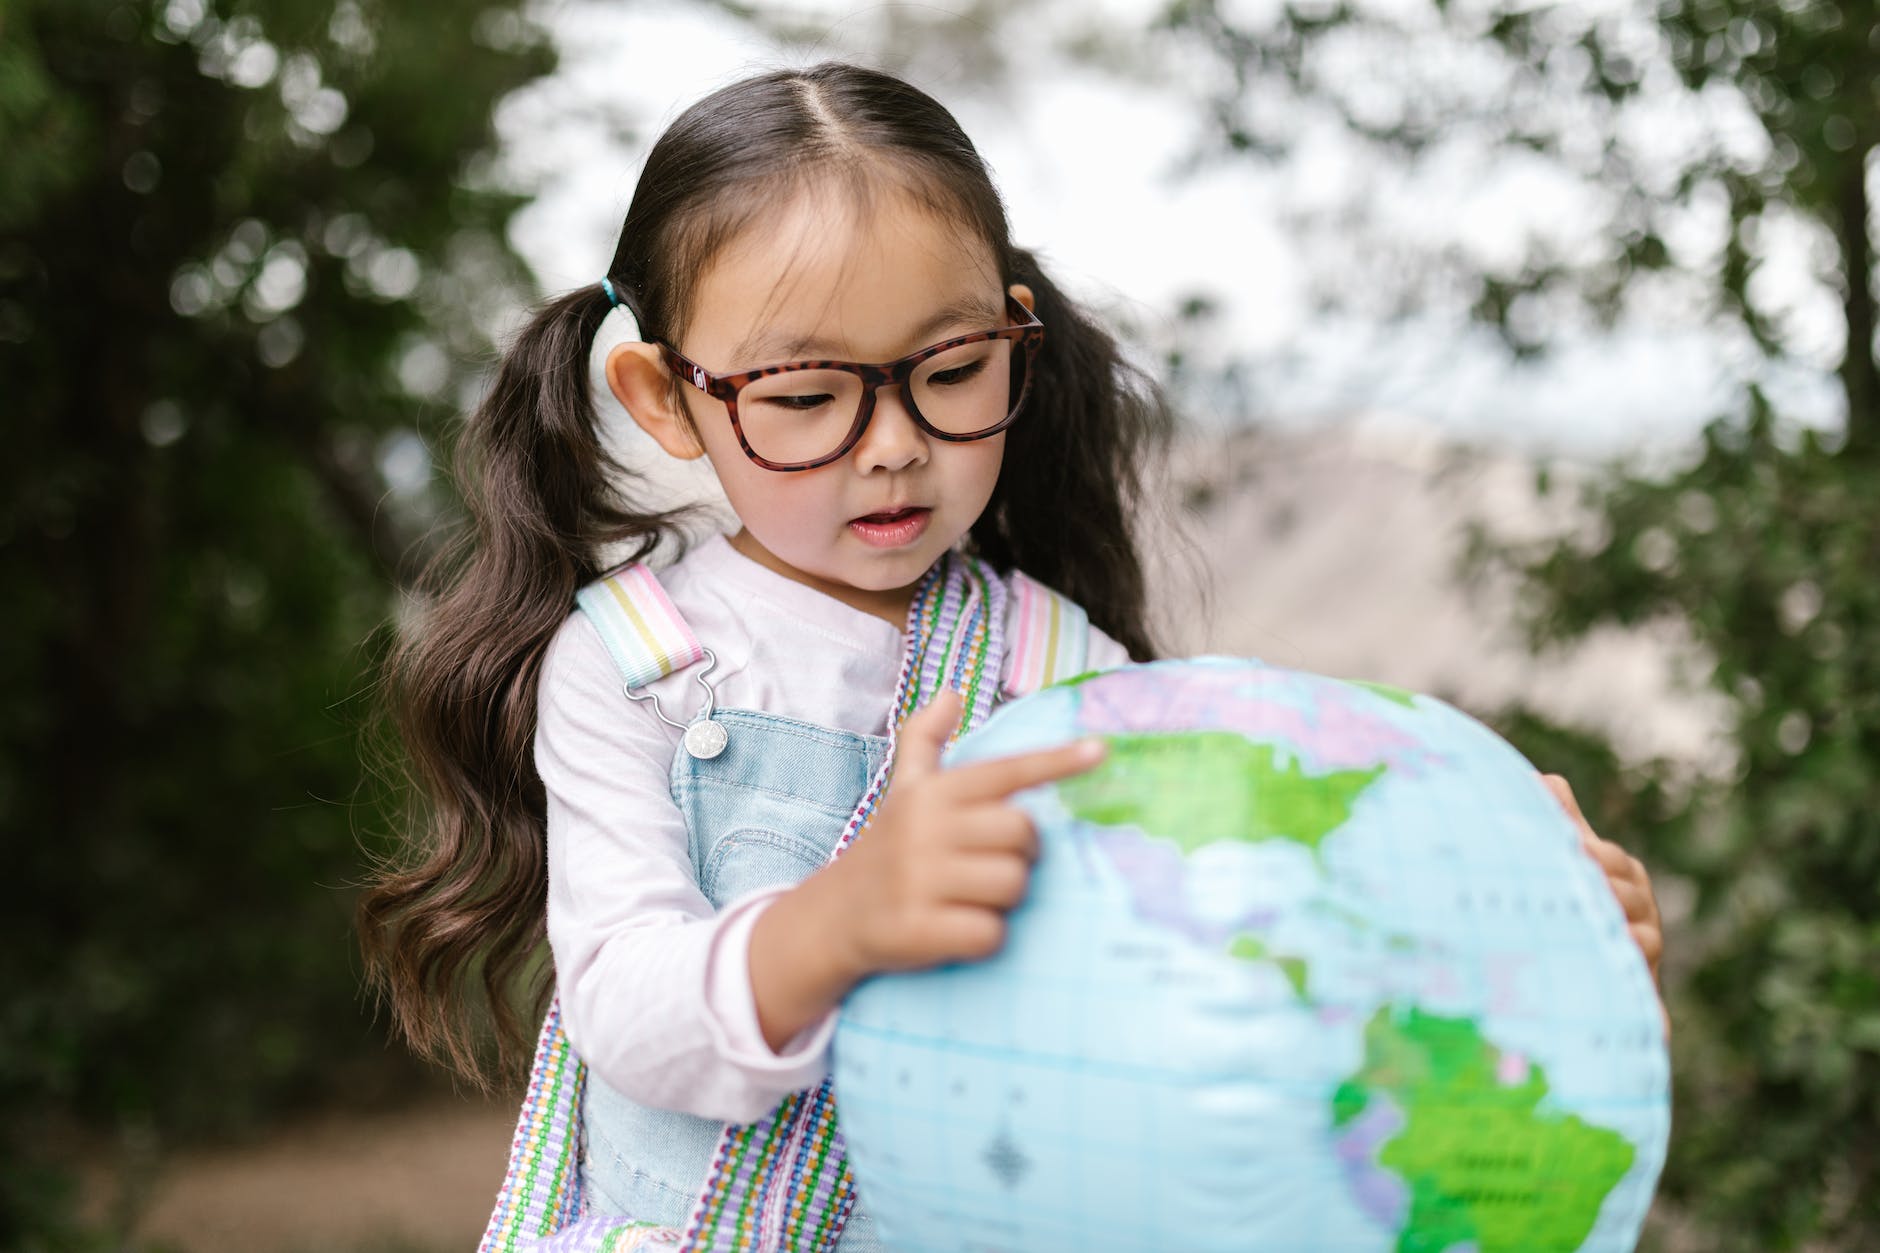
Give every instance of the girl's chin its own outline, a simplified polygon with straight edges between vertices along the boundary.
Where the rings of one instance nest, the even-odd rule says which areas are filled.
[[[937,554],[929,556],[917,551],[903,550],[882,553],[877,550],[862,555],[861,560],[846,562],[828,577],[829,581],[843,583],[859,591],[870,592],[887,592],[905,589],[917,582],[937,558]]]

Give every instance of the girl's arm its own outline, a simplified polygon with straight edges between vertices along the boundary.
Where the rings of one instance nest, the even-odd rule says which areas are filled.
[[[669,795],[669,768],[677,744],[647,708],[622,696],[616,668],[585,615],[572,614],[544,658],[534,756],[547,798],[548,925],[565,1027],[577,1052],[605,1083],[641,1104],[737,1122],[759,1117],[786,1094],[817,1083],[826,1068],[827,1030],[809,1034],[784,1051],[764,1047],[754,1022],[743,958],[753,917],[765,908],[769,894],[753,894],[716,912],[694,877],[685,822]]]
[[[846,994],[864,975],[848,952],[831,943],[831,919],[841,917],[849,908],[841,880],[818,871],[770,902],[757,917],[751,931],[748,961],[749,980],[758,1026],[766,1046],[777,1051],[805,1030],[827,1020]]]

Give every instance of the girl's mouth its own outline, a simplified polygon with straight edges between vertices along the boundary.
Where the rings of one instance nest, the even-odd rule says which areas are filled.
[[[848,525],[852,532],[865,543],[878,547],[887,548],[899,547],[913,542],[924,532],[931,518],[931,509],[924,507],[909,507],[894,511],[863,516],[851,520]]]

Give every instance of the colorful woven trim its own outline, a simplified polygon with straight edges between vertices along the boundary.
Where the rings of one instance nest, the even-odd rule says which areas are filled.
[[[638,1249],[678,1249],[681,1238],[680,1230],[647,1221],[635,1221],[612,1215],[589,1215],[572,1223],[558,1232],[530,1246],[530,1253],[623,1253]]]
[[[1012,615],[1001,687],[1010,694],[1026,694],[1079,674],[1086,669],[1089,627],[1086,611],[1070,599],[1017,571],[1010,578]]]
[[[578,1118],[587,1073],[562,1030],[558,999],[547,1013],[534,1057],[529,1084],[510,1151],[507,1171],[488,1225],[478,1248],[479,1253],[516,1253],[523,1248],[541,1248],[536,1239],[562,1230],[584,1207],[578,1159]]]
[[[727,1126],[714,1157],[712,1169],[686,1229],[685,1253],[830,1253],[855,1205],[855,1188],[837,1121],[832,1086],[827,1076],[816,1090],[786,1097],[765,1119],[741,1126]],[[909,608],[908,645],[897,686],[888,752],[831,855],[839,856],[865,828],[892,776],[901,721],[947,686],[963,693],[964,706],[955,738],[983,720],[996,700],[1006,606],[1004,583],[982,562],[949,553],[922,581]]]
[[[621,673],[626,687],[634,689],[684,668],[705,657],[705,650],[648,568],[636,562],[613,571],[576,592],[577,603],[597,629]]]

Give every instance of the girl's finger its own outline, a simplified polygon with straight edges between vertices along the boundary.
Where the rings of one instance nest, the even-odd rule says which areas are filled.
[[[1627,928],[1645,958],[1649,969],[1656,978],[1663,949],[1662,933],[1657,927],[1635,924]]]
[[[996,954],[1003,945],[1006,933],[1006,921],[1003,913],[980,906],[955,905],[944,908],[933,915],[925,938],[934,950],[944,955],[935,961],[968,960],[982,960]]]
[[[1644,878],[1643,866],[1625,850],[1614,842],[1594,836],[1589,840],[1582,840],[1582,846],[1609,877],[1635,880]]]
[[[1024,753],[955,768],[948,772],[948,786],[953,796],[965,802],[998,800],[1027,788],[1085,772],[1101,761],[1106,750],[1102,740],[1082,739],[1057,748]]]
[[[1610,888],[1621,906],[1627,921],[1635,923],[1656,920],[1656,910],[1650,894],[1639,885],[1627,881],[1609,882]]]
[[[1557,774],[1541,774],[1541,780],[1571,818],[1587,833],[1592,833],[1592,828],[1582,811],[1569,783],[1564,777]]]
[[[1024,810],[1007,803],[985,803],[966,807],[958,811],[953,823],[954,846],[962,851],[976,853],[999,853],[1021,856],[1028,862],[1036,861],[1039,849],[1039,841],[1034,821]]]
[[[910,782],[939,771],[942,752],[961,715],[962,702],[958,693],[949,688],[944,688],[926,704],[907,717],[899,729],[896,745],[895,778],[897,782]]]
[[[948,862],[943,872],[945,882],[940,886],[946,900],[953,903],[1009,910],[1016,907],[1024,898],[1029,884],[1030,864],[1017,856],[987,853],[956,857]]]

